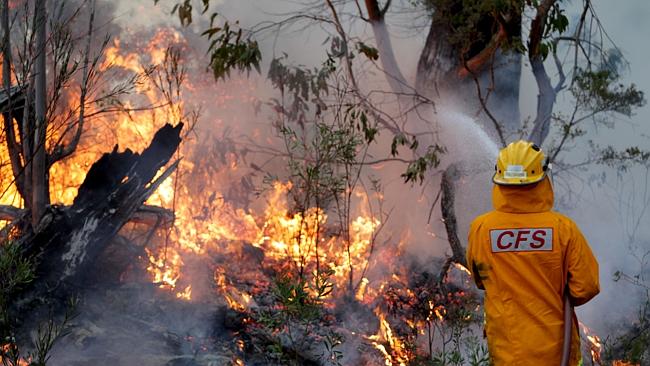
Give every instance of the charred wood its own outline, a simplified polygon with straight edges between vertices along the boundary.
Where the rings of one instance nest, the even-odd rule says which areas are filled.
[[[9,205],[0,205],[0,220],[9,221],[14,221],[22,218],[26,214],[25,210]]]
[[[154,226],[164,225],[173,222],[175,216],[173,211],[159,206],[143,205],[135,211],[129,220],[129,222]]]
[[[112,152],[104,154],[91,168],[74,201],[70,207],[51,206],[33,231],[22,236],[19,241],[27,255],[34,256],[37,260],[37,280],[24,294],[23,304],[41,298],[50,298],[60,302],[71,296],[87,285],[86,281],[95,270],[95,263],[124,224],[133,218],[141,219],[152,214],[151,210],[137,214],[144,202],[155,190],[177,167],[178,160],[156,177],[157,172],[167,164],[180,144],[180,132],[183,125],[181,123],[176,126],[166,125],[157,132],[149,146],[140,154],[130,151],[118,152],[116,147]],[[154,210],[157,214],[169,217],[167,213],[161,210]]]
[[[129,222],[148,225],[163,224],[168,223],[174,220],[174,213],[170,210],[159,206],[143,205],[135,211],[129,220]],[[0,205],[0,220],[7,221],[17,221],[22,219],[27,214],[27,210],[9,205]]]

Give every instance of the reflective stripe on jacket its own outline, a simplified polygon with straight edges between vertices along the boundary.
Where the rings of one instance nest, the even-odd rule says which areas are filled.
[[[528,186],[494,186],[493,193],[494,210],[475,219],[470,228],[467,255],[468,266],[478,287],[485,290],[486,333],[491,360],[494,365],[560,365],[562,355],[563,333],[563,295],[567,282],[573,306],[584,304],[599,293],[598,264],[587,242],[574,222],[561,214],[551,211],[554,197],[551,184],[547,176],[541,183]],[[574,313],[570,365],[578,365],[581,359],[577,320]]]

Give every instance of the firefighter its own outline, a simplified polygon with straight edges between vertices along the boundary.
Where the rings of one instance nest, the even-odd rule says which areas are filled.
[[[563,306],[566,297],[572,306],[583,305],[600,292],[598,264],[588,244],[576,224],[569,218],[552,210],[554,199],[552,185],[548,175],[548,162],[539,147],[527,141],[516,141],[500,151],[493,178],[494,185],[492,195],[494,210],[478,217],[471,223],[466,261],[478,288],[485,290],[485,331],[492,365],[516,365],[557,366],[563,361],[563,344],[566,337],[566,357],[570,366],[582,364],[577,319],[572,308]],[[567,320],[565,329],[565,311]]]

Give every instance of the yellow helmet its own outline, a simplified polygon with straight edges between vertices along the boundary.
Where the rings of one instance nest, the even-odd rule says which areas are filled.
[[[541,181],[546,175],[548,164],[544,154],[539,147],[531,142],[521,140],[511,143],[500,151],[497,160],[495,168],[495,173],[492,180],[495,184],[506,185],[523,185],[536,183]]]

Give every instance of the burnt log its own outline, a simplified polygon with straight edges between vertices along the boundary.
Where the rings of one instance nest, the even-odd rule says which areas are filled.
[[[92,165],[72,205],[68,207],[51,206],[34,230],[22,236],[19,242],[26,254],[36,259],[36,281],[24,294],[22,304],[46,298],[58,303],[76,294],[85,286],[88,278],[92,278],[96,261],[120,230],[138,211],[146,200],[155,190],[178,166],[178,161],[171,164],[159,176],[157,172],[169,162],[181,141],[180,134],[183,124],[179,122],[178,126],[167,124],[156,133],[148,147],[140,154],[127,150],[118,153],[117,145],[111,153],[106,153]]]

